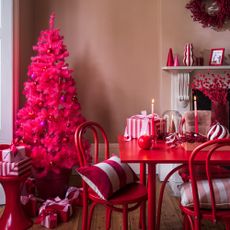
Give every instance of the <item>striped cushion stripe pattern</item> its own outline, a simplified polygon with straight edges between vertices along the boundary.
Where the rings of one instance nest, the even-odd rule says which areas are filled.
[[[224,178],[222,179],[213,179],[213,186],[215,197],[216,203],[216,207],[222,209],[230,208],[230,178]],[[197,184],[199,197],[200,207],[203,208],[211,208],[210,191],[209,185],[207,180],[201,180],[197,182]],[[189,182],[182,184],[180,190],[181,196],[181,202],[182,206],[192,207],[193,205],[193,200],[191,183]]]
[[[89,186],[92,190],[96,192],[97,194],[101,199],[108,200],[115,192],[124,187],[128,184],[132,183],[138,180],[138,178],[134,172],[130,167],[129,165],[125,163],[121,163],[120,158],[116,156],[112,156],[112,157],[104,161],[99,163],[92,166],[82,167],[76,169],[79,174],[82,178]]]

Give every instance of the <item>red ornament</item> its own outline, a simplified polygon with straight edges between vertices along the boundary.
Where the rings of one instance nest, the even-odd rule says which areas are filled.
[[[140,136],[138,140],[138,144],[141,149],[145,149],[146,150],[151,148],[152,144],[152,140],[153,140],[151,136],[145,135],[141,136]]]

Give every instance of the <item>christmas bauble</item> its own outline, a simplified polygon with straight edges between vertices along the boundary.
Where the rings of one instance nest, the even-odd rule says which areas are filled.
[[[152,144],[152,137],[147,135],[142,135],[144,136],[140,136],[138,140],[138,144],[141,149],[146,149],[146,150],[151,148]]]
[[[213,140],[217,139],[228,138],[229,136],[229,132],[227,128],[219,123],[216,123],[216,124],[212,126],[208,132],[207,137],[208,140]]]

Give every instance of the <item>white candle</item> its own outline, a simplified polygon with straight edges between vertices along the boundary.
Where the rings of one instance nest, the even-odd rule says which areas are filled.
[[[153,116],[154,112],[154,102],[155,102],[153,97],[151,105],[151,113]]]

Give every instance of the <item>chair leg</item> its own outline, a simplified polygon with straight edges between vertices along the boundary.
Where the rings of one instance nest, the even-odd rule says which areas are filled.
[[[200,220],[199,218],[195,218],[194,221],[194,230],[200,230],[201,229],[201,225]]]
[[[146,202],[143,202],[143,203],[140,208],[139,223],[139,228],[143,230],[147,229],[146,228],[146,219],[145,221],[146,213]]]
[[[190,223],[188,218],[187,215],[184,215],[183,222],[183,230],[190,230],[191,228],[190,227]]]
[[[111,217],[112,209],[107,207],[106,210],[106,230],[109,230],[111,226]]]
[[[83,202],[82,217],[82,229],[87,229],[88,210],[88,205],[87,194],[86,196],[83,192]]]
[[[128,205],[123,205],[123,230],[128,230]]]
[[[226,230],[230,230],[230,222],[226,223],[225,224],[225,228]]]
[[[90,211],[89,215],[88,222],[87,230],[90,230],[91,226],[91,222],[94,209],[97,204],[98,203],[93,202],[90,207]]]

